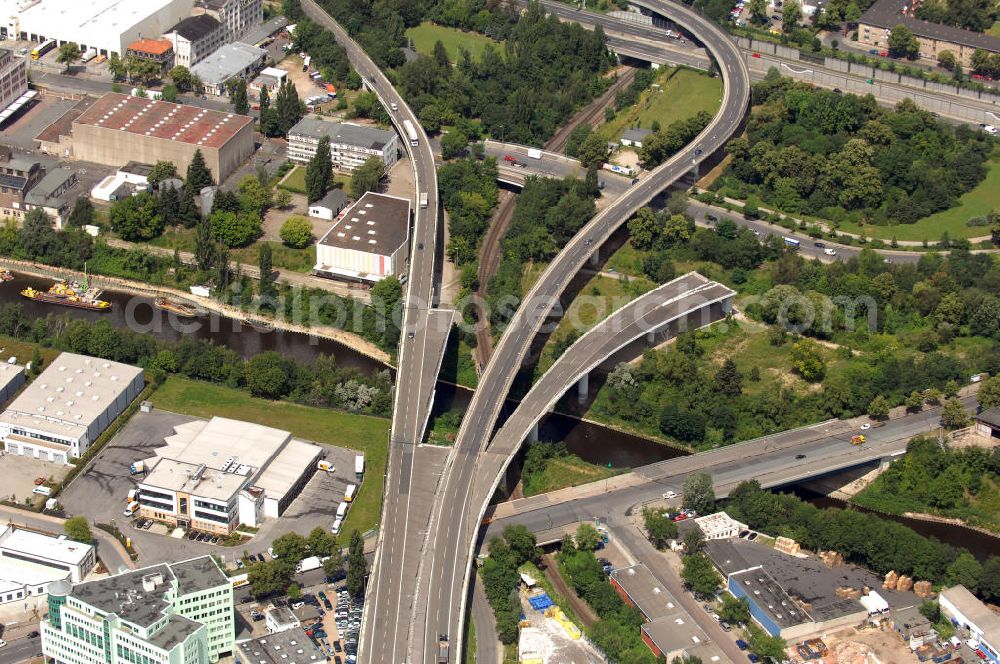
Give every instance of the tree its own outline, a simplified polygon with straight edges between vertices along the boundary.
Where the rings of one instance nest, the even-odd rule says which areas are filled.
[[[905,57],[909,59],[915,59],[919,51],[919,42],[910,29],[905,26],[900,24],[891,29],[888,41],[889,52],[892,57]]]
[[[256,355],[245,363],[243,379],[247,389],[252,395],[267,399],[278,399],[290,392],[293,367],[289,361],[281,355],[273,351],[267,351]]]
[[[705,541],[704,535],[700,528],[691,528],[683,535],[682,542],[685,553],[689,555],[701,552],[704,547]]]
[[[275,558],[289,562],[294,565],[307,556],[308,552],[308,543],[306,539],[297,533],[291,532],[282,535],[274,539],[272,543],[273,554]]]
[[[722,580],[707,556],[701,553],[684,556],[681,577],[685,584],[695,593],[702,596],[713,595],[722,585]]]
[[[75,516],[68,519],[64,522],[64,532],[69,539],[74,541],[89,544],[94,540],[86,517],[80,516]]]
[[[683,485],[683,507],[694,511],[701,515],[709,514],[715,511],[715,500],[714,484],[710,474],[702,472],[686,475]]]
[[[442,158],[447,160],[458,158],[464,156],[469,143],[469,140],[463,132],[453,129],[441,137],[440,141]]]
[[[904,404],[907,412],[918,412],[923,409],[924,399],[922,394],[918,391],[914,390],[906,397]]]
[[[213,264],[213,259],[216,253],[212,230],[211,218],[205,217],[199,220],[196,229],[194,254],[196,263],[199,270],[207,270],[211,268]]]
[[[122,239],[132,242],[147,241],[160,235],[163,231],[164,223],[157,210],[157,200],[153,195],[147,192],[143,192],[135,196],[131,196],[116,202],[112,205],[109,216],[112,228]]]
[[[214,181],[211,173],[206,164],[200,149],[196,149],[191,161],[188,166],[185,185],[195,194],[199,193],[205,187],[214,185]]]
[[[819,344],[809,339],[804,339],[792,345],[791,358],[793,369],[804,379],[810,382],[818,382],[822,380],[825,374],[826,367]]]
[[[931,600],[924,600],[919,607],[919,612],[932,623],[937,624],[940,620],[940,608],[938,602]]]
[[[81,58],[81,51],[79,45],[74,42],[66,42],[59,47],[59,51],[56,57],[56,62],[65,65],[66,70],[75,62]]]
[[[164,85],[161,91],[161,100],[174,103],[179,103],[178,98],[180,92],[176,85],[171,83]]]
[[[867,413],[872,419],[883,419],[887,417],[890,409],[890,405],[888,401],[883,395],[879,394],[874,397],[869,403]]]
[[[75,228],[81,228],[87,225],[93,225],[95,218],[95,211],[90,199],[88,196],[81,195],[77,199],[69,216],[67,222],[67,226]]]
[[[368,570],[364,554],[364,542],[359,532],[355,529],[351,535],[349,547],[348,562],[348,569],[346,585],[349,594],[356,599],[360,599],[364,596],[365,580]]]
[[[1000,376],[992,376],[981,381],[977,395],[977,399],[979,403],[984,409],[988,409],[1000,406]]]
[[[731,624],[748,624],[750,621],[750,615],[749,604],[746,598],[737,598],[727,593],[721,599],[721,604],[717,612],[721,620]]]
[[[677,527],[676,523],[669,519],[665,511],[651,508],[643,508],[643,514],[644,526],[650,541],[656,548],[661,549],[665,547],[669,542],[677,537]]]
[[[946,400],[942,406],[941,415],[942,425],[946,428],[951,430],[958,429],[968,426],[971,421],[968,413],[960,401],[953,397]]]
[[[344,578],[346,574],[346,561],[339,549],[333,551],[330,556],[323,564],[324,573],[328,581],[336,581]]]
[[[331,556],[336,548],[336,537],[321,526],[317,526],[308,534],[307,541],[308,549],[310,554],[315,556],[322,557]]]
[[[949,585],[963,585],[971,592],[975,593],[978,588],[983,571],[982,565],[970,553],[963,551],[947,569],[947,577]]]
[[[209,216],[213,236],[227,247],[241,247],[249,244],[260,235],[261,229],[260,217],[251,212],[242,212],[238,213],[218,211]]]
[[[273,110],[273,135],[285,136],[288,132],[305,114],[305,105],[299,98],[296,88],[290,79],[286,78],[279,86],[273,106],[269,111]]]
[[[598,133],[591,133],[581,142],[578,152],[578,157],[584,167],[588,167],[592,164],[601,165],[607,158],[608,150],[606,141]]]
[[[749,4],[749,9],[752,22],[759,24],[767,23],[767,0],[751,0]]]
[[[792,0],[784,4],[782,15],[782,28],[784,32],[791,32],[797,28],[802,19],[801,5],[796,0]]]
[[[780,661],[785,659],[787,646],[786,641],[779,636],[772,636],[756,625],[757,624],[749,624],[750,638],[750,651],[762,658],[767,658]]]
[[[359,199],[366,192],[379,190],[384,171],[384,165],[381,159],[377,156],[371,156],[360,167],[356,168],[352,175],[351,182],[351,194],[354,199]]]
[[[593,551],[597,549],[602,540],[601,536],[594,526],[588,523],[582,523],[578,528],[575,535],[575,545],[578,550],[583,551]]]
[[[239,209],[263,217],[272,203],[272,190],[267,182],[262,183],[260,178],[253,175],[246,175],[238,182],[236,192],[239,203]]]
[[[253,595],[258,598],[276,594],[284,591],[289,585],[294,569],[294,563],[290,564],[285,560],[270,560],[263,563],[250,566],[248,570],[248,581]]]
[[[268,298],[276,296],[274,269],[272,263],[272,252],[270,244],[266,243],[261,243],[259,250],[259,293],[262,298]]]
[[[193,87],[193,77],[189,69],[182,65],[177,65],[170,70],[168,74],[169,77],[181,92],[191,91]]]
[[[262,85],[259,94],[259,110],[261,118],[270,108],[270,97],[268,89],[266,85]]]
[[[164,226],[172,226],[182,221],[180,215],[180,195],[175,187],[169,186],[165,186],[161,188],[157,197],[157,210],[162,220]]]
[[[540,557],[540,552],[536,544],[536,539],[534,534],[522,525],[510,525],[505,527],[503,534],[504,539],[511,551],[516,557],[518,561],[518,565],[531,561],[535,561]]]
[[[952,72],[958,63],[955,54],[950,50],[941,50],[937,56],[938,65]]]
[[[742,392],[742,376],[732,358],[727,358],[715,376],[715,387],[718,392],[727,396],[734,397],[739,396]]]
[[[656,241],[660,236],[662,229],[662,225],[657,219],[655,214],[651,208],[645,207],[639,209],[634,217],[626,223],[633,245],[637,250],[644,251],[651,249]]]
[[[312,240],[312,225],[310,221],[304,217],[294,215],[287,218],[281,227],[279,234],[284,244],[294,248],[300,249],[309,245]]]
[[[295,601],[301,599],[303,595],[301,588],[297,583],[291,583],[286,590],[286,594],[290,600]]]
[[[988,558],[983,567],[979,585],[979,593],[985,600],[995,604],[1000,600],[1000,556],[993,555]]]
[[[177,177],[177,172],[175,163],[171,161],[160,160],[155,163],[151,172],[148,178],[149,184],[155,188],[164,180]]]
[[[226,85],[228,91],[230,102],[233,106],[234,113],[241,115],[248,115],[250,108],[247,96],[247,88],[246,81],[239,76],[228,81]]]
[[[274,191],[272,203],[275,208],[282,209],[286,208],[291,205],[292,199],[291,193],[287,189],[279,188]]]
[[[332,160],[329,137],[323,136],[320,140],[315,153],[308,163],[306,170],[305,181],[308,202],[311,203],[320,200],[325,194],[329,188],[332,175]]]

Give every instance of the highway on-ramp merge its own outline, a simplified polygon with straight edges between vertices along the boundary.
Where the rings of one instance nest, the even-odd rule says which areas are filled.
[[[414,456],[421,441],[430,411],[436,379],[451,322],[451,312],[434,309],[436,240],[438,236],[439,203],[436,170],[430,143],[418,119],[383,73],[346,31],[313,0],[301,0],[302,9],[311,18],[333,34],[337,42],[345,48],[352,65],[387,110],[396,108],[388,113],[412,159],[417,193],[414,203],[415,218],[411,241],[409,269],[402,323],[382,517],[377,552],[369,583],[358,652],[364,661],[396,664],[405,661],[406,628],[411,620],[414,575],[406,570],[404,560],[420,554],[407,550],[419,546],[419,539],[410,537],[410,488],[413,484]],[[417,144],[412,146],[404,123],[407,119],[418,134]],[[428,195],[426,208],[419,205],[420,193]]]
[[[501,406],[535,336],[565,286],[590,257],[618,227],[708,155],[719,149],[740,127],[749,105],[750,79],[741,54],[728,35],[708,19],[681,4],[656,2],[657,10],[700,39],[714,59],[725,84],[721,110],[695,140],[640,181],[608,208],[599,213],[568,243],[535,284],[508,325],[468,407],[451,458],[451,466],[436,499],[431,521],[433,547],[422,559],[417,599],[425,611],[422,625],[413,625],[414,641],[411,652],[418,658],[410,661],[434,661],[438,634],[447,634],[457,657],[462,651],[462,633],[472,556],[480,520],[486,505],[464,504],[472,482],[493,482],[487,473],[479,473],[479,461],[495,426]],[[454,504],[464,506],[458,523],[451,517]]]

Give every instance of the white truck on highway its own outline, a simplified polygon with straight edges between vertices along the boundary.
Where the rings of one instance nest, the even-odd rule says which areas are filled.
[[[422,192],[419,197],[419,207],[423,209],[428,207],[429,200],[428,197],[428,193]]]

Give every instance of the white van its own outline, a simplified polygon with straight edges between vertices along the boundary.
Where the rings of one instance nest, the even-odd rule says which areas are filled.
[[[127,496],[127,502],[131,503],[136,501],[139,492],[137,488],[135,489],[130,489]]]
[[[33,489],[33,493],[44,496],[50,496],[52,492],[51,488],[44,486],[38,486]]]
[[[346,514],[350,505],[346,502],[341,502],[338,507],[336,514],[337,518],[342,519]]]
[[[139,507],[139,503],[133,501],[128,504],[123,512],[123,516],[127,517],[131,517],[138,511]]]
[[[337,535],[340,531],[342,526],[343,520],[342,518],[337,518],[334,522],[331,530],[332,534]]]
[[[357,485],[351,483],[347,488],[345,494],[344,501],[349,503],[349,502],[353,501],[355,494],[357,490]]]

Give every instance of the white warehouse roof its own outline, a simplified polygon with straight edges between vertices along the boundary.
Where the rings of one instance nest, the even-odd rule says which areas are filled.
[[[0,422],[15,426],[29,426],[36,430],[63,436],[83,433],[124,393],[133,380],[143,374],[143,369],[126,364],[70,353],[62,353],[18,396],[0,416]]]
[[[30,556],[36,556],[70,565],[79,565],[84,561],[92,548],[90,544],[81,543],[67,538],[62,539],[22,529],[18,529],[8,534],[9,527],[4,526],[0,533],[0,553],[20,554]]]

